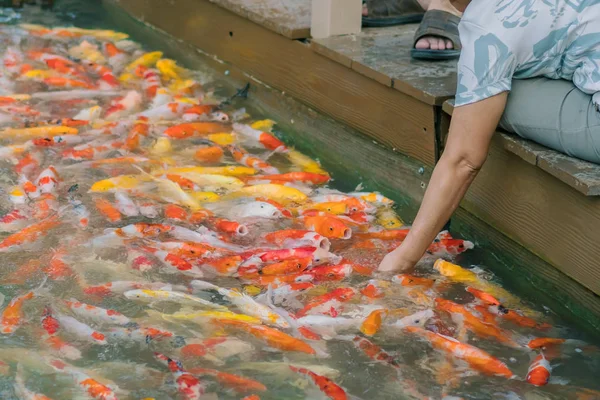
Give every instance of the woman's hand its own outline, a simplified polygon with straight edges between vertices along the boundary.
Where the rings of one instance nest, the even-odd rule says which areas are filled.
[[[378,268],[378,271],[383,272],[402,272],[411,269],[414,265],[414,264],[402,258],[402,256],[399,252],[399,248],[385,255]]]
[[[507,91],[500,94],[475,103],[456,108],[453,114],[447,143],[443,153],[433,172],[421,206],[410,231],[402,245],[385,257],[379,267],[381,272],[402,271],[412,268],[418,262],[439,232],[455,210],[486,159],[491,140],[506,104]]]

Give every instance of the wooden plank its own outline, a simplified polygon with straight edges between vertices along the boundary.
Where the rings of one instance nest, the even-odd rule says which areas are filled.
[[[435,162],[434,108],[400,92],[360,75],[314,52],[307,46],[297,41],[290,41],[207,1],[189,0],[173,0],[167,3],[160,0],[121,0],[120,5],[131,14],[203,50],[239,67],[258,79],[265,82],[357,129],[383,144],[430,165]]]
[[[208,0],[226,9],[252,21],[266,28],[291,39],[301,39],[310,37],[311,17],[311,0]]]
[[[527,248],[594,292],[600,295],[600,270],[597,266],[600,258],[600,198],[583,196],[578,192],[540,169],[522,160],[517,156],[505,150],[501,138],[496,136],[492,143],[488,160],[463,201],[463,207]]]
[[[378,28],[366,28],[359,34],[325,38],[312,40],[313,50],[338,61],[340,55],[352,60],[352,68],[364,75],[387,84],[389,78],[393,83],[393,87],[402,92],[428,104],[435,105],[440,105],[449,98],[454,96],[456,89],[456,61],[448,61],[434,62],[413,60],[409,54],[417,24],[411,24],[382,29]]]

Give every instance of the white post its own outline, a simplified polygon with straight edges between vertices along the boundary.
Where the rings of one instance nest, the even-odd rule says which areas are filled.
[[[359,33],[361,30],[362,0],[312,0],[311,35],[314,38],[323,38],[335,35],[342,35],[346,34]]]

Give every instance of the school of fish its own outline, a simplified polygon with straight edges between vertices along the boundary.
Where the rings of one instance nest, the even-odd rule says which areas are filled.
[[[375,270],[382,257],[402,242],[410,229],[396,213],[392,199],[360,188],[347,194],[327,186],[333,178],[315,160],[289,146],[274,129],[274,120],[254,119],[242,108],[247,89],[225,97],[206,75],[185,68],[159,51],[147,52],[125,34],[113,31],[24,25],[0,27],[0,171],[2,190],[0,225],[0,285],[3,301],[0,313],[0,375],[12,383],[0,391],[1,399],[270,399],[475,399],[481,384],[492,385],[498,399],[522,399],[531,391],[542,398],[600,399],[598,388],[584,387],[574,377],[552,375],[553,366],[579,362],[598,367],[597,347],[565,336],[546,313],[532,308],[491,279],[489,271],[459,266],[461,255],[475,244],[440,233],[415,271],[386,277]],[[376,390],[361,387],[369,373]]]

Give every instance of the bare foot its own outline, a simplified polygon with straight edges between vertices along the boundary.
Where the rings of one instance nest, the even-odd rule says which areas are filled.
[[[425,50],[429,49],[434,50],[450,50],[454,48],[454,44],[451,40],[435,36],[425,36],[417,41],[415,45],[415,49]],[[439,10],[446,11],[458,16],[462,15],[450,2],[450,0],[418,0],[425,10]],[[368,12],[367,5],[363,3],[362,16],[368,16]]]

